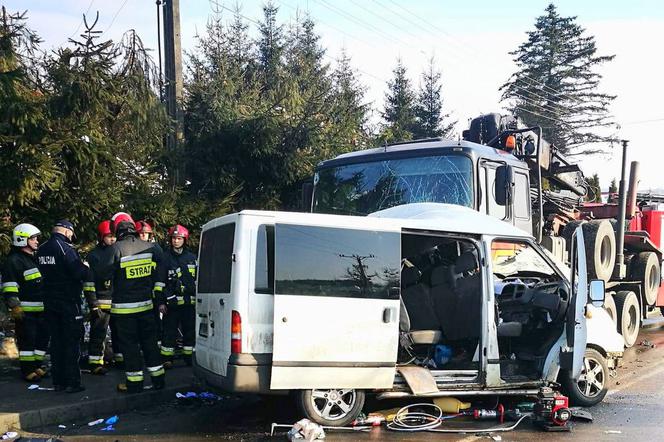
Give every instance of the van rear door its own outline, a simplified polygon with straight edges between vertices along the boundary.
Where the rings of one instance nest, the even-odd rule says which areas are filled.
[[[275,278],[273,364],[271,382],[271,389],[354,388],[389,388],[393,386],[398,346],[399,297],[400,283],[400,233],[288,224],[275,224]]]
[[[231,353],[230,342],[230,313],[227,307],[230,302],[233,270],[233,257],[235,242],[235,225],[233,222],[219,225],[206,230],[202,233],[199,254],[199,272],[197,281],[196,328],[196,361],[198,365],[217,374],[225,376],[229,357]]]

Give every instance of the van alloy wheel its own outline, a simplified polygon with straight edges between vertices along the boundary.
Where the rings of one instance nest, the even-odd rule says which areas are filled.
[[[584,365],[578,381],[578,388],[586,397],[591,398],[601,393],[604,388],[606,380],[604,371],[600,362],[593,358],[586,356],[584,359]]]
[[[364,405],[365,397],[365,392],[362,390],[337,388],[335,389],[323,389],[301,390],[296,394],[296,398],[299,408],[307,418],[319,424],[327,426],[347,426],[359,415]]]

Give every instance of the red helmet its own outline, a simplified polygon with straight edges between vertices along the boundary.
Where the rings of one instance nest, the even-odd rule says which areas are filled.
[[[152,227],[147,221],[143,220],[144,221],[136,221],[135,226],[137,233],[147,232],[148,233],[153,233]]]
[[[135,224],[135,223],[131,216],[128,214],[124,212],[119,212],[115,214],[114,214],[111,219],[112,229],[114,232],[117,230],[117,227],[120,223],[125,222],[130,222],[131,224]]]
[[[178,224],[170,228],[168,232],[169,237],[178,236],[180,236],[187,240],[189,236],[189,231],[183,226]]]
[[[98,228],[97,227],[99,241],[102,241],[104,237],[108,235],[112,235],[113,233],[111,230],[111,222],[110,220],[106,220],[99,223]]]

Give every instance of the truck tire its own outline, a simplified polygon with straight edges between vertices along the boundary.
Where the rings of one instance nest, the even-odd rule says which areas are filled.
[[[363,390],[349,389],[315,389],[313,390],[302,390],[297,392],[296,399],[298,407],[305,417],[314,422],[324,426],[331,426],[340,427],[347,426],[358,417],[362,410],[365,400],[365,393]]]
[[[612,276],[614,268],[616,255],[616,241],[615,234],[611,225],[608,220],[593,220],[582,225],[586,249],[586,254],[588,275],[590,279],[600,279],[608,282]]]
[[[607,394],[607,387],[609,380],[609,370],[604,356],[596,350],[591,348],[587,348],[584,355],[584,362],[582,372],[578,380],[572,379],[568,370],[561,370],[559,380],[564,392],[568,397],[572,405],[586,407],[593,406],[601,402]]]
[[[567,252],[568,259],[571,259],[572,253],[571,247],[572,239],[574,233],[577,227],[585,223],[585,221],[578,220],[574,220],[567,223],[563,229],[561,235],[565,240]]]
[[[631,291],[618,291],[614,298],[617,310],[617,317],[618,331],[623,337],[626,347],[632,347],[636,341],[639,333],[641,318],[641,312],[637,295]]]
[[[656,253],[652,252],[642,252],[632,258],[630,265],[630,278],[639,282],[642,288],[645,301],[648,306],[654,306],[657,298],[660,282],[660,264]]]
[[[617,309],[616,304],[614,300],[614,293],[611,292],[606,294],[604,304],[604,308],[607,312],[613,321],[616,326],[617,331]]]

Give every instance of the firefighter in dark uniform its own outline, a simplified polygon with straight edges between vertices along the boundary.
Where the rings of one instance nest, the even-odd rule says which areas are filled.
[[[111,230],[110,220],[100,222],[98,226],[98,245],[87,255],[87,260],[94,275],[93,290],[89,290],[89,283],[83,286],[90,311],[90,330],[88,354],[88,363],[91,373],[95,375],[104,375],[108,371],[104,365],[104,355],[106,338],[109,326],[111,306],[111,280],[103,278],[100,266],[109,259],[103,255],[109,253],[109,247],[115,243],[116,239]],[[113,341],[114,350],[118,350],[115,335]]]
[[[81,296],[83,288],[83,281],[91,281],[91,273],[71,244],[74,233],[74,225],[66,219],[56,222],[50,239],[40,247],[37,253],[39,269],[43,277],[43,284],[45,315],[50,329],[51,339],[50,348],[53,384],[56,391],[64,390],[70,393],[83,391],[78,361],[80,356],[80,343],[83,326],[83,318]]]
[[[152,227],[146,220],[136,221],[135,225],[138,236],[143,241],[151,243],[163,253],[163,249],[161,247],[156,241]],[[159,346],[161,343],[163,332],[161,313],[160,314],[158,303],[155,302],[154,309],[155,318],[157,323],[157,339]]]
[[[156,322],[153,312],[153,290],[157,293],[156,300],[162,311],[166,312],[162,294],[165,286],[165,270],[163,266],[163,253],[152,244],[144,242],[137,237],[134,222],[127,213],[115,214],[112,220],[117,241],[110,249],[109,259],[106,271],[102,270],[102,278],[105,271],[110,275],[112,290],[112,306],[111,313],[114,319],[120,351],[123,355],[126,374],[126,382],[118,385],[118,391],[137,392],[143,391],[143,369],[144,361],[155,389],[163,389],[165,384],[165,374],[159,353]]]
[[[187,229],[179,224],[169,228],[169,246],[165,253],[165,259],[168,276],[169,295],[167,299],[168,305],[168,311],[163,320],[163,338],[160,350],[166,368],[171,367],[179,328],[183,336],[183,359],[187,365],[192,365],[192,357],[195,341],[195,316],[197,260],[195,255],[186,249],[185,245],[189,237],[189,233]]]
[[[47,349],[49,338],[48,330],[44,317],[44,308],[42,286],[42,277],[37,264],[35,253],[38,249],[40,232],[38,228],[29,224],[19,224],[12,231],[12,249],[4,265],[3,272],[2,292],[10,315],[14,320],[21,372],[24,379],[30,382],[36,382],[46,375],[46,371],[42,367],[44,356]]]

